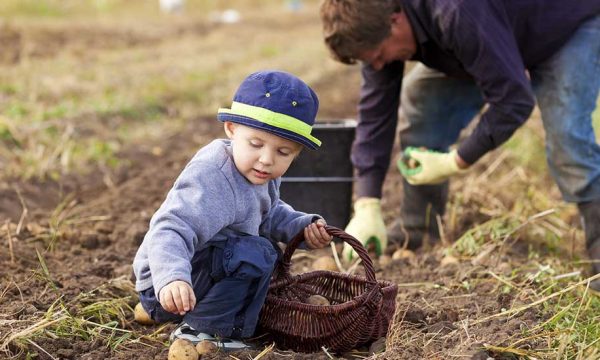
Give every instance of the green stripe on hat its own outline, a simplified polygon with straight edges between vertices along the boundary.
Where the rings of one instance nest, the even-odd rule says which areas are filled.
[[[307,139],[319,146],[321,145],[321,141],[311,135],[312,127],[308,124],[298,119],[288,115],[276,112],[260,107],[250,105],[238,102],[233,102],[231,108],[232,109],[220,108],[217,113],[222,113],[245,116],[274,127],[289,131]]]

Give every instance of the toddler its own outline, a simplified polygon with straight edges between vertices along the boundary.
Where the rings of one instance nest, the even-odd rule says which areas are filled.
[[[296,211],[278,197],[281,178],[304,146],[315,150],[321,142],[311,135],[319,103],[314,91],[296,76],[280,71],[260,71],[247,77],[236,92],[230,109],[219,109],[217,118],[222,122],[228,139],[217,139],[199,150],[178,177],[163,203],[151,219],[149,229],[136,255],[133,265],[142,306],[155,322],[175,321],[181,322],[171,335],[171,339],[184,338],[195,344],[207,339],[223,350],[238,350],[251,347],[243,339],[253,335],[278,255],[276,242],[288,242],[300,231],[304,231],[305,247],[312,249],[327,246],[332,238],[324,229],[326,222],[318,215]]]

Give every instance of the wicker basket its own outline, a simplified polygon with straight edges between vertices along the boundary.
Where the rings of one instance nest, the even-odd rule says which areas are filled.
[[[315,352],[324,347],[333,352],[341,353],[371,342],[386,335],[391,320],[395,310],[395,300],[398,288],[396,284],[386,281],[376,281],[373,265],[367,251],[358,240],[338,228],[327,226],[327,233],[346,242],[354,248],[362,261],[366,276],[350,275],[329,271],[314,271],[296,275],[290,275],[290,263],[292,255],[298,246],[304,239],[302,231],[289,243],[272,279],[267,297],[259,318],[259,331],[269,333],[280,348],[289,349],[299,352]],[[304,303],[308,297],[317,294],[329,299],[330,306],[313,305]]]

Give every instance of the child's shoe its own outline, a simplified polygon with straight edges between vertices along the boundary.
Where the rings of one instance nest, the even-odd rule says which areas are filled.
[[[196,330],[184,322],[183,322],[170,334],[170,340],[173,341],[176,339],[184,339],[190,341],[195,345],[202,341],[206,340],[212,342],[219,350],[227,352],[229,351],[250,350],[254,348],[252,346],[240,340],[236,340],[227,338],[216,337]]]

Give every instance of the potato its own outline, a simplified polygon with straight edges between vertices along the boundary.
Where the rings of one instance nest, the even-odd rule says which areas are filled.
[[[312,266],[313,270],[322,270],[335,271],[339,271],[339,270],[335,261],[332,257],[328,256],[323,256],[318,258],[313,262]]]
[[[135,306],[134,311],[134,320],[140,324],[145,325],[152,325],[155,323],[151,318],[149,314],[143,308],[141,303],[139,303]]]
[[[459,260],[453,256],[451,255],[447,255],[443,257],[440,263],[441,266],[445,266],[459,263]]]
[[[168,356],[168,360],[199,360],[199,355],[195,347],[190,341],[182,339],[176,339],[171,345],[169,349]]]
[[[401,161],[403,162],[408,169],[413,169],[417,168],[420,164],[417,160],[405,154],[403,154]]]
[[[212,342],[207,340],[203,340],[196,345],[196,349],[198,353],[198,354],[202,355],[217,352],[218,350],[217,346]]]
[[[306,299],[306,303],[308,304],[315,305],[324,306],[328,306],[331,304],[330,303],[327,298],[324,297],[320,295],[312,295]]]
[[[400,249],[398,250],[397,250],[393,253],[392,258],[393,260],[402,259],[407,259],[415,257],[415,255],[413,251],[405,249]]]
[[[369,348],[369,355],[375,355],[373,354],[383,353],[386,349],[386,339],[385,337],[381,337],[372,343]]]
[[[381,255],[378,260],[379,260],[379,264],[381,268],[386,267],[391,263],[392,259],[389,255]]]
[[[419,166],[419,162],[413,158],[409,158],[407,162],[407,166],[411,169],[414,169],[418,167]]]

